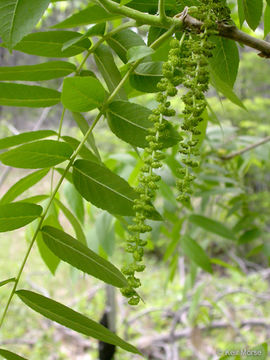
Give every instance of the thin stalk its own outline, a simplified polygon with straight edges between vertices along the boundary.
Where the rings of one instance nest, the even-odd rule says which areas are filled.
[[[77,76],[81,71],[85,63],[90,55],[95,52],[95,51],[102,43],[115,34],[120,31],[127,28],[132,27],[136,25],[136,21],[132,20],[131,20],[112,30],[102,37],[87,51],[87,55],[84,58],[80,65],[76,71]]]
[[[160,21],[165,23],[167,20],[167,18],[165,10],[165,0],[159,0],[158,6],[158,10]]]
[[[72,156],[56,186],[50,197],[49,201],[43,212],[41,216],[35,232],[26,253],[21,265],[15,281],[10,295],[7,303],[4,310],[0,323],[0,329],[4,321],[9,308],[11,302],[15,293],[23,271],[26,263],[31,252],[33,246],[36,240],[38,234],[43,224],[45,218],[53,201],[69,170],[73,164],[78,154],[92,132],[94,128],[102,116],[110,102],[111,102],[120,90],[130,75],[139,64],[143,60],[141,59],[135,62],[129,69],[123,78],[119,83],[102,107],[99,112],[97,116],[91,126],[88,130]],[[160,37],[164,40],[172,34],[172,29],[170,29]],[[158,38],[151,46],[152,48],[156,48],[157,44],[163,43],[157,40],[159,40]]]
[[[63,125],[63,122],[66,110],[67,109],[63,108],[61,115],[58,131],[57,141],[61,140],[60,139]],[[52,195],[53,188],[53,184],[55,168],[53,166],[51,176],[51,193]]]

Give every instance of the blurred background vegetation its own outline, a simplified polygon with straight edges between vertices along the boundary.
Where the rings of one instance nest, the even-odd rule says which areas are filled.
[[[171,155],[162,171],[163,179],[156,205],[171,223],[153,223],[154,229],[147,246],[147,269],[142,276],[142,296],[145,302],[134,308],[125,305],[126,300],[117,292],[117,330],[120,335],[138,345],[150,359],[218,359],[217,350],[249,348],[270,339],[270,293],[269,289],[270,273],[270,245],[269,241],[270,211],[270,141],[229,160],[224,159],[230,154],[270,136],[270,70],[269,60],[258,57],[252,50],[240,48],[240,68],[235,90],[246,109],[236,106],[211,89],[208,94],[209,116],[207,134],[201,149],[202,163],[196,182],[194,206],[197,212],[226,224],[233,230],[236,240],[228,240],[194,225],[185,230],[194,238],[200,239],[200,244],[211,258],[215,272],[213,276],[201,271],[181,253],[180,236],[182,222],[179,218],[179,210],[172,187],[175,165]],[[58,326],[23,307],[16,300],[12,303],[9,319],[0,336],[0,343],[34,360],[60,360],[69,359],[84,360],[97,359],[97,342]],[[95,280],[81,275],[62,262],[57,269],[57,277],[53,276],[41,258],[36,247],[32,253],[21,285],[57,299],[96,320],[100,319],[105,308],[106,288]],[[84,227],[89,247],[112,260],[119,268],[124,261],[124,232],[118,220],[78,198],[72,185],[66,184],[62,190],[65,205],[77,215]],[[135,186],[138,158],[136,151],[109,132],[104,120],[95,129],[96,142],[104,163]],[[61,112],[60,105],[48,110],[13,108],[1,108],[0,130],[1,138],[35,128],[57,128]],[[0,279],[14,276],[33,230],[30,224],[26,230],[17,230],[11,233],[0,235]],[[62,20],[75,9],[81,9],[87,1],[76,0],[53,3],[38,28],[48,27]],[[14,51],[11,55],[6,49],[0,48],[1,67],[36,63],[32,56]],[[2,194],[26,172],[22,170],[9,170],[0,166],[0,190]],[[81,136],[71,115],[66,113],[63,132],[77,138]],[[29,197],[50,190],[50,177],[28,192]],[[134,99],[139,103],[151,108],[155,105],[154,96],[148,95]],[[116,360],[136,360],[138,356],[118,350]],[[10,289],[8,285],[1,288],[1,306],[6,303]],[[49,86],[58,89],[61,85],[61,79],[47,81]],[[61,212],[58,219],[65,229],[70,226]],[[87,69],[95,70],[95,63],[89,59]],[[181,113],[181,103],[175,99],[174,107]],[[263,37],[262,25],[253,36]],[[86,117],[90,123],[95,114],[91,111]],[[82,59],[80,55],[72,59],[76,65]],[[235,2],[230,2],[233,11]],[[184,219],[185,209],[180,218]]]

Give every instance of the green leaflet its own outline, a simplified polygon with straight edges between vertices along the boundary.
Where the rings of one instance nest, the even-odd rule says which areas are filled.
[[[108,39],[107,40],[108,45],[112,48],[124,63],[128,62],[127,61],[127,52],[131,47],[145,45],[145,44],[141,37],[130,29],[125,29],[121,31],[112,36]]]
[[[32,173],[21,179],[14,184],[3,196],[0,200],[0,204],[8,203],[12,201],[28,189],[35,185],[36,184],[48,174],[49,170],[50,169],[44,169]]]
[[[245,19],[252,30],[255,30],[258,26],[260,22],[262,14],[263,8],[263,0],[240,0],[242,1],[242,5],[245,17]]]
[[[229,85],[220,79],[218,75],[214,72],[213,68],[212,67],[210,72],[211,78],[211,83],[215,88],[218,92],[220,92],[226,97],[233,103],[246,110],[245,106],[244,105],[237,95],[235,94],[230,85]]]
[[[204,270],[212,274],[213,272],[212,266],[210,260],[200,245],[190,237],[186,235],[180,239],[181,247],[184,253],[189,259],[193,261],[200,267]]]
[[[189,221],[190,221],[194,224],[202,228],[207,231],[211,232],[220,236],[231,240],[235,240],[235,236],[231,229],[227,228],[226,226],[219,222],[206,217],[201,215],[199,215],[193,214],[189,216]]]
[[[24,303],[35,311],[48,318],[79,333],[90,336],[108,343],[116,345],[130,352],[140,354],[140,353],[135,347],[121,339],[115,334],[100,324],[56,301],[33,292],[25,290],[18,290],[16,293]]]
[[[128,216],[132,216],[134,212],[133,209],[133,201],[137,196],[136,192],[132,189],[126,181],[104,166],[90,161],[82,160],[75,160],[73,171],[73,181],[75,186],[81,195],[88,201],[98,207],[108,211],[113,214]]]
[[[158,8],[158,0],[132,0],[128,2],[127,6],[132,8],[143,12],[156,13]],[[166,10],[175,10],[176,8],[176,0],[165,0],[165,6]],[[116,2],[121,3],[122,0],[116,0]]]
[[[104,45],[100,45],[96,50],[94,54],[95,61],[98,68],[102,75],[102,76],[106,83],[108,89],[111,94],[115,89],[122,79],[121,75],[115,63],[113,56],[109,47]],[[116,95],[115,99],[121,99],[126,100],[127,98],[126,94],[123,88]]]
[[[100,82],[95,77],[79,77],[65,78],[63,88],[61,100],[64,106],[68,109],[75,112],[86,112],[101,106],[105,98],[105,91],[103,87]]]
[[[154,52],[154,50],[152,48],[148,47],[145,45],[139,45],[141,46],[136,46],[132,47],[127,51],[127,55],[128,63],[131,63],[138,60],[145,58],[145,57],[153,54]]]
[[[62,48],[63,51],[76,44],[85,38],[87,38],[93,36],[103,36],[105,32],[106,27],[106,23],[104,22],[93,26],[84,33],[84,34],[77,38],[74,38],[70,40],[65,43],[64,44]]]
[[[89,150],[87,146],[83,145],[78,155],[87,160],[88,160],[96,162],[99,162],[99,159]],[[62,139],[70,145],[74,151],[76,150],[80,143],[81,142],[74,138],[69,136],[62,136]]]
[[[6,359],[9,360],[28,360],[14,353],[4,349],[0,349],[0,355]]]
[[[72,112],[73,117],[76,123],[83,134],[85,135],[89,128],[89,125],[85,118],[84,118],[82,114],[74,112]],[[95,139],[93,133],[94,132],[91,132],[87,139],[87,141],[93,151],[98,159],[101,160],[101,158],[98,150],[95,143]]]
[[[137,146],[142,148],[146,147],[148,143],[145,138],[148,134],[148,129],[153,126],[152,122],[147,118],[152,114],[151,110],[143,106],[133,103],[126,101],[114,101],[109,105],[107,113],[108,122],[111,129],[113,133],[121,139],[132,145]],[[167,126],[167,137],[162,141],[165,147],[169,147],[175,145],[180,141],[180,137],[178,133],[168,121],[164,120]]]
[[[5,232],[20,228],[28,224],[33,221],[40,216],[42,211],[42,207],[38,205],[34,204],[28,203],[15,202],[15,203],[0,205],[0,232]]]
[[[67,143],[51,140],[41,140],[38,141],[22,145],[18,147],[0,154],[0,161],[4,164],[10,166],[19,168],[34,169],[51,167],[56,165],[64,161],[69,159],[73,151],[71,147]]]
[[[32,141],[41,139],[52,136],[57,135],[56,131],[50,130],[39,130],[37,131],[33,131],[21,133],[20,134],[0,139],[0,149],[4,149],[15,146],[20,145],[24,143],[30,142]]]
[[[70,209],[71,209],[78,219],[83,225],[84,221],[84,217],[85,215],[84,206],[84,202],[82,197],[81,196],[72,184],[68,182],[66,182],[63,187],[64,194]]]
[[[25,107],[49,107],[58,104],[60,101],[60,94],[58,91],[51,89],[38,86],[33,86],[21,84],[9,83],[0,83],[0,105],[12,106]]]
[[[103,7],[95,4],[90,4],[89,6],[82,10],[74,14],[68,18],[61,22],[53,26],[53,28],[61,29],[62,28],[71,28],[89,24],[97,24],[105,21],[117,19],[122,17],[121,15],[117,14],[108,13]]]
[[[241,29],[242,27],[242,26],[245,20],[245,16],[243,4],[243,0],[237,0],[238,10],[238,15],[240,26]]]
[[[212,37],[211,41],[216,45],[213,51],[213,57],[209,59],[210,65],[217,76],[224,82],[233,88],[237,76],[239,64],[239,54],[237,46],[235,42],[229,39],[224,38],[220,37]]]
[[[82,227],[80,223],[70,210],[60,201],[56,199],[55,198],[55,202],[59,208],[65,216],[70,223],[74,230],[76,235],[76,237],[81,243],[86,245],[87,243],[87,241]]]
[[[266,37],[270,31],[270,4],[267,4],[266,9],[265,7],[264,20],[264,37]]]
[[[74,238],[62,231],[50,226],[46,226],[41,229],[43,239],[46,244],[54,254],[64,261],[68,263],[74,267],[107,283],[117,287],[127,286],[127,281],[121,272],[112,264],[94,252]]]
[[[72,63],[61,61],[52,61],[44,63],[35,65],[15,66],[14,67],[4,66],[0,67],[0,81],[11,80],[36,81],[40,81],[54,79],[67,76],[76,70],[76,66]]]
[[[133,74],[130,77],[130,83],[132,87],[139,91],[145,92],[149,93],[158,92],[157,85],[158,83],[161,79],[163,75],[162,74],[162,62],[158,61],[154,62],[147,62],[139,64]]]
[[[0,287],[1,287],[11,282],[15,282],[16,278],[10,278],[6,280],[0,282]]]
[[[115,224],[114,219],[112,215],[106,212],[102,212],[97,216],[95,224],[96,235],[99,244],[108,256],[112,256],[114,251],[115,243]]]
[[[30,34],[23,38],[14,48],[14,49],[28,54],[47,57],[71,57],[81,53],[86,50],[92,45],[89,39],[84,39],[75,44],[71,46],[67,49],[63,51],[62,48],[65,43],[70,40],[76,38],[81,37],[81,33],[70,31],[49,31],[45,32],[38,32]]]
[[[27,34],[30,33],[33,28],[42,16],[44,12],[47,8],[49,6],[50,0],[38,0],[40,1],[32,0],[0,0],[0,35],[4,43],[6,43],[8,48],[11,49]]]

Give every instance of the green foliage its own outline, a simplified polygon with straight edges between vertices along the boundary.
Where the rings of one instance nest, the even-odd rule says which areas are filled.
[[[5,152],[0,155],[0,159],[3,164],[19,168],[32,169],[45,168],[53,166],[63,162],[64,161],[69,159],[73,151],[71,147],[66,143],[53,140],[41,140],[22,145],[11,150]]]
[[[105,210],[113,214],[128,216],[130,216],[134,213],[132,208],[134,200],[137,196],[135,192],[124,179],[115,174],[103,165],[98,164],[90,161],[82,160],[75,160],[73,171],[73,181],[76,188],[82,196],[96,206]]]
[[[15,293],[26,305],[47,318],[80,333],[117,346],[131,353],[140,354],[137,349],[100,324],[56,301],[28,290],[16,290],[35,242],[46,266],[54,276],[61,261],[70,265],[74,277],[79,270],[120,289],[130,305],[137,305],[143,296],[137,293],[142,281],[136,274],[144,271],[150,250],[159,253],[168,266],[167,286],[176,274],[179,257],[190,260],[186,263],[187,277],[181,289],[182,302],[191,289],[194,295],[187,317],[194,330],[202,315],[200,302],[205,286],[194,289],[197,273],[202,270],[212,275],[220,266],[238,272],[238,265],[230,265],[227,255],[229,247],[237,248],[243,257],[250,259],[263,254],[269,262],[270,255],[265,226],[269,214],[267,196],[270,190],[267,186],[264,193],[256,190],[257,182],[251,170],[254,166],[259,174],[269,170],[269,152],[256,149],[260,144],[238,152],[237,144],[228,143],[221,137],[234,136],[239,131],[240,146],[255,142],[255,132],[270,134],[268,126],[255,121],[250,126],[247,102],[237,79],[240,59],[236,39],[258,49],[265,58],[269,53],[269,44],[257,39],[252,32],[259,26],[263,13],[263,0],[238,0],[238,7],[223,0],[151,1],[132,0],[124,1],[100,0],[83,8],[64,4],[65,9],[75,11],[53,26],[54,30],[42,27],[58,7],[53,3],[42,19],[50,1],[0,0],[0,33],[3,49],[14,50],[30,55],[48,58],[46,62],[30,57],[34,62],[0,67],[0,106],[42,108],[57,106],[63,108],[60,123],[51,130],[28,131],[0,139],[0,162],[13,168],[38,170],[21,177],[9,187],[0,199],[0,232],[8,232],[27,225],[28,248],[15,278],[7,274],[0,283],[1,291],[13,285],[9,299],[4,305],[0,328],[6,320]],[[218,127],[220,112],[215,101],[205,99],[210,86],[227,98],[223,102],[227,111],[231,106],[241,121],[222,122],[223,136]],[[76,131],[65,134],[67,109],[72,112]],[[246,22],[250,28],[250,38],[234,30],[233,20],[241,26]],[[270,31],[268,1],[264,13],[264,36]],[[0,348],[0,355],[7,359],[24,359],[14,353]],[[117,261],[124,257],[122,272],[112,263],[117,251]],[[43,181],[42,193],[36,194],[33,187]],[[12,129],[7,118],[5,134]],[[178,14],[188,7],[188,17]],[[234,242],[222,242],[216,235]],[[245,153],[254,147],[254,156]],[[63,30],[68,29],[79,28],[80,32]],[[119,251],[125,242],[125,253]],[[38,83],[28,85],[17,81]],[[190,16],[195,18],[191,27]],[[54,59],[73,58],[67,61]],[[33,29],[40,19],[38,29]],[[268,109],[267,100],[262,105]],[[39,81],[46,81],[44,88]],[[260,348],[267,351],[264,343]],[[51,113],[58,114],[55,107]]]
[[[121,347],[124,349],[133,353],[140,353],[137,349],[123,340],[103,326],[97,323],[77,312],[53,300],[34,292],[26,290],[18,290],[16,293],[19,298],[28,306],[35,311],[41,314],[49,319],[78,332]]]
[[[73,266],[88,274],[100,279],[114,286],[121,287],[126,286],[126,280],[119,270],[110,263],[99,256],[75,239],[69,235],[62,231],[50,226],[46,226],[41,229],[44,242],[52,252],[62,260],[67,262]]]
[[[31,32],[33,28],[39,20],[44,12],[47,8],[49,6],[50,0],[41,0],[37,2],[34,0],[18,0],[14,1],[10,0],[1,0],[0,3],[1,12],[0,13],[0,24],[1,22],[0,33],[2,39],[6,44],[10,50],[26,35]]]
[[[80,33],[69,31],[49,31],[47,32],[36,32],[28,35],[23,38],[14,48],[14,50],[17,50],[27,54],[46,57],[51,57],[58,58],[69,57],[74,56],[81,53],[86,50],[91,46],[91,42],[87,39],[83,39],[71,46],[67,49],[63,50],[63,47],[66,42],[81,37]]]
[[[61,100],[64,106],[68,109],[72,111],[79,112],[84,112],[89,111],[95,108],[100,106],[104,100],[105,96],[105,91],[101,84],[98,80],[93,77],[74,77],[72,78],[67,78],[64,80],[62,96]]]
[[[12,352],[8,351],[9,350],[0,349],[0,355],[4,357],[5,359],[10,360],[26,360],[26,359]]]
[[[44,107],[49,107],[58,104],[60,101],[60,94],[58,91],[51,89],[38,86],[33,86],[21,84],[9,83],[0,83],[0,89],[1,93],[0,98],[0,105],[12,106],[37,107],[37,108]]]
[[[11,230],[17,229],[26,225],[38,218],[42,212],[42,207],[35,204],[16,202],[17,203],[6,204],[0,205],[0,232],[13,231]]]

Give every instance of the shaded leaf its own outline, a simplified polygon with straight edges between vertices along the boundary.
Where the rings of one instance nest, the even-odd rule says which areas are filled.
[[[30,33],[41,17],[49,5],[50,0],[38,0],[40,1],[32,0],[0,0],[0,35],[2,39],[7,45],[9,49],[12,49],[26,34]]]
[[[213,273],[212,266],[210,260],[200,245],[190,237],[186,235],[181,238],[181,247],[183,251],[188,258],[193,261],[200,267],[204,270],[210,273]]]
[[[216,36],[211,38],[211,41],[216,45],[212,53],[214,55],[209,60],[210,65],[217,76],[224,82],[233,88],[237,76],[239,65],[239,54],[237,46],[235,41],[228,39]]]
[[[71,147],[67,143],[51,140],[42,140],[22,145],[18,147],[0,154],[0,160],[3,164],[19,168],[26,168],[30,169],[41,168],[45,168],[54,166],[64,161],[69,159],[73,151]]]
[[[263,8],[263,0],[242,0],[243,4],[243,8],[246,20],[251,29],[254,30],[257,28],[260,22],[262,14]]]
[[[150,93],[156,92],[160,90],[157,89],[157,85],[163,76],[162,73],[162,62],[158,61],[154,62],[147,62],[139,64],[135,70],[133,74],[131,74],[130,79],[130,83],[132,87],[139,91]]]
[[[69,207],[80,221],[82,223],[84,223],[84,214],[85,216],[84,207],[84,202],[82,197],[81,196],[72,184],[68,182],[66,182],[63,189],[65,197],[67,200]]]
[[[246,109],[244,105],[237,95],[235,94],[230,85],[227,84],[221,80],[213,70],[213,68],[212,68],[210,73],[211,75],[211,83],[215,88],[218,92],[220,92],[226,97],[233,103],[244,109]]]
[[[266,37],[270,31],[270,3],[266,6],[264,16],[264,37]]]
[[[89,6],[82,10],[74,14],[68,18],[61,22],[53,26],[53,28],[61,29],[62,28],[69,28],[76,27],[89,24],[95,24],[106,21],[121,18],[122,16],[118,14],[113,14],[106,11],[103,7],[96,4],[90,4]]]
[[[63,86],[62,97],[61,99],[64,106],[68,109],[72,111],[79,112],[84,112],[89,111],[100,106],[103,102],[105,98],[105,91],[99,80],[93,77],[73,77],[71,78],[65,78]]]
[[[35,81],[40,81],[54,79],[67,76],[76,70],[76,66],[72,63],[61,61],[52,61],[44,63],[34,65],[16,66],[11,67],[9,66],[0,66],[0,81],[7,80],[12,80]]]
[[[36,108],[45,107],[49,107],[58,104],[60,101],[60,93],[56,90],[38,86],[34,86],[21,84],[9,83],[0,83],[0,105],[12,106],[27,107],[38,107]]]
[[[100,244],[102,248],[108,256],[112,256],[114,250],[115,242],[115,237],[114,220],[113,216],[106,212],[103,212],[97,216],[95,223],[96,235]]]
[[[93,26],[89,29],[82,35],[79,37],[68,40],[65,44],[64,42],[62,49],[63,51],[78,43],[82,40],[89,37],[94,36],[103,36],[105,32],[106,27],[106,23],[105,22]]]
[[[0,205],[0,232],[5,232],[20,228],[30,223],[40,216],[42,212],[42,207],[38,205],[34,204],[18,202],[13,203]]]
[[[8,203],[14,200],[15,199],[25,191],[30,188],[36,184],[48,174],[49,170],[50,169],[44,169],[32,173],[21,179],[14,184],[3,196],[0,201],[0,204]]]
[[[72,112],[73,117],[81,131],[84,135],[86,134],[89,128],[89,127],[88,123],[81,113]],[[93,151],[98,159],[101,160],[101,158],[98,150],[96,146],[94,137],[93,132],[91,132],[87,139],[87,141]]]
[[[88,201],[96,206],[114,214],[129,216],[134,215],[133,206],[133,200],[138,197],[137,193],[132,189],[126,181],[104,166],[90,161],[82,160],[75,160],[73,172],[73,181],[75,186],[81,195]]]
[[[90,161],[99,162],[99,159],[84,145],[83,145],[80,150],[79,155],[83,158]],[[74,151],[76,150],[80,143],[81,142],[72,137],[68,136],[62,136],[62,139],[70,145]]]
[[[133,31],[129,29],[125,29],[121,31],[120,31],[109,38],[107,40],[108,45],[112,48],[124,63],[128,62],[127,61],[127,51],[132,47],[136,46],[145,45],[144,41],[143,40],[138,34]]]
[[[140,46],[136,46],[132,47],[127,51],[127,55],[128,63],[129,63],[145,58],[145,57],[153,54],[154,52],[155,51],[151,48],[146,46],[147,45],[142,45]]]
[[[48,57],[71,57],[81,53],[86,50],[92,45],[89,39],[84,39],[74,45],[63,51],[62,48],[65,43],[70,40],[76,38],[81,37],[82,34],[80,33],[69,31],[50,31],[46,32],[38,32],[30,34],[23,38],[13,49],[32,55]]]
[[[62,231],[50,226],[46,226],[42,228],[42,233],[43,239],[46,244],[54,254],[64,261],[84,272],[114,286],[120,287],[127,286],[127,280],[119,270],[112,264],[98,255],[87,247],[74,238]]]
[[[213,220],[207,217],[200,215],[199,215],[194,214],[189,216],[189,221],[190,221],[194,224],[202,228],[207,231],[211,232],[220,236],[231,240],[235,240],[235,238],[234,234],[231,229],[227,228],[226,226],[219,222],[215,220]]]
[[[112,54],[108,46],[100,45],[96,50],[94,54],[96,64],[102,76],[105,81],[107,86],[110,93],[115,89],[122,79],[121,75],[116,65]],[[117,99],[128,99],[123,88],[122,87],[115,97]]]
[[[137,104],[126,101],[115,101],[110,103],[107,111],[108,123],[113,133],[121,139],[135,146],[144,148],[149,145],[145,137],[149,135],[148,130],[153,124],[148,118],[152,113],[150,109]],[[165,147],[169,147],[179,143],[180,139],[181,139],[178,133],[168,121],[164,120],[163,123],[166,124],[166,128],[167,136],[161,141]]]

